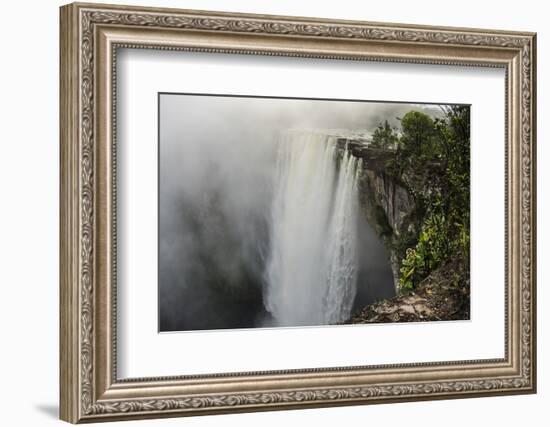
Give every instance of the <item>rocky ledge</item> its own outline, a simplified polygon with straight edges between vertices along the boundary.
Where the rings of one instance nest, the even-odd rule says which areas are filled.
[[[393,298],[369,305],[353,315],[345,324],[389,323],[396,322],[409,322],[455,320],[469,320],[470,314],[469,281],[465,287],[463,281],[460,286],[456,286],[462,278],[456,276],[456,265],[449,263],[434,271],[422,281],[414,291],[404,292]]]

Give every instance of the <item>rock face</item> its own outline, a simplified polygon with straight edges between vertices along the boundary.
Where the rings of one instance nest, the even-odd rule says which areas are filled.
[[[383,209],[389,226],[398,236],[409,224],[407,219],[414,209],[414,200],[407,190],[397,182],[382,171],[374,169],[365,169],[364,183],[373,194],[373,200],[371,202]]]
[[[399,180],[388,173],[387,163],[396,155],[393,150],[382,149],[369,147],[367,143],[360,140],[353,140],[345,138],[338,138],[338,144],[340,148],[349,150],[354,156],[362,159],[363,167],[359,183],[360,187],[360,200],[363,212],[368,222],[384,241],[389,253],[396,291],[398,291],[399,271],[403,254],[403,241],[407,240],[407,236],[415,235],[418,231],[420,224],[420,219],[418,215],[418,209],[413,196]]]
[[[389,254],[396,292],[396,297],[367,305],[357,312],[345,323],[351,324],[398,322],[412,322],[442,320],[465,320],[470,318],[470,292],[469,271],[464,269],[459,260],[451,259],[433,271],[411,291],[403,291],[399,286],[400,267],[406,249],[416,244],[423,220],[424,212],[412,193],[404,183],[392,173],[389,165],[397,152],[387,149],[374,148],[364,141],[355,139],[339,138],[338,143],[339,147],[349,151],[363,162],[359,186],[360,201],[363,213],[369,223],[383,240]],[[426,188],[429,184],[429,176],[425,170],[418,170],[409,175],[405,178],[417,188]],[[430,167],[440,167],[436,164]]]
[[[398,289],[401,261],[402,256],[397,249],[399,240],[405,233],[414,231],[416,227],[414,220],[415,205],[414,200],[405,188],[382,171],[375,169],[365,169],[361,182],[363,198],[362,203],[369,222],[384,240],[388,249],[396,293]]]

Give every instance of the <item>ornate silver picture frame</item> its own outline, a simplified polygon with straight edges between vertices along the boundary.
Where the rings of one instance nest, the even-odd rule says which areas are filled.
[[[60,418],[71,423],[299,408],[530,393],[536,392],[536,173],[535,169],[536,141],[536,35],[531,33],[346,21],[76,3],[61,7],[60,64],[61,211],[60,232]],[[504,349],[502,358],[410,363],[280,369],[245,372],[134,378],[118,377],[117,347],[121,338],[117,333],[117,170],[117,54],[122,49],[143,49],[273,57],[312,58],[322,61],[334,60],[499,68],[505,72],[504,98],[505,196],[504,228],[505,253],[494,254],[504,258]]]

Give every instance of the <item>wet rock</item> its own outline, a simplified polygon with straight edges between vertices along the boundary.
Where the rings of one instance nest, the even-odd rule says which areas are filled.
[[[390,259],[390,265],[393,274],[395,290],[398,291],[401,261],[404,254],[396,248],[402,247],[403,236],[414,235],[418,232],[420,221],[416,214],[418,207],[413,195],[402,179],[388,172],[388,162],[395,158],[396,150],[369,146],[368,142],[357,138],[338,138],[337,143],[340,148],[349,150],[353,156],[362,159],[363,166],[359,181],[360,200],[363,212],[367,221],[384,241],[388,250]]]

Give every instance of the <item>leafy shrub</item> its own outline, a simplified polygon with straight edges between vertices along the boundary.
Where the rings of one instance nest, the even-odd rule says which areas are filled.
[[[445,218],[441,215],[433,215],[425,221],[420,232],[418,242],[414,248],[407,248],[400,270],[400,277],[399,284],[402,289],[413,289],[415,285],[432,271],[441,265],[441,264],[447,257],[449,253],[449,245],[446,237],[445,228]]]
[[[443,118],[433,119],[421,112],[411,111],[401,119],[401,134],[397,144],[395,158],[387,164],[392,174],[401,179],[422,209],[423,213],[416,242],[401,252],[402,256],[399,282],[401,289],[413,289],[421,281],[450,258],[457,260],[466,270],[469,264],[470,223],[470,111],[468,106],[448,106],[443,108]]]

